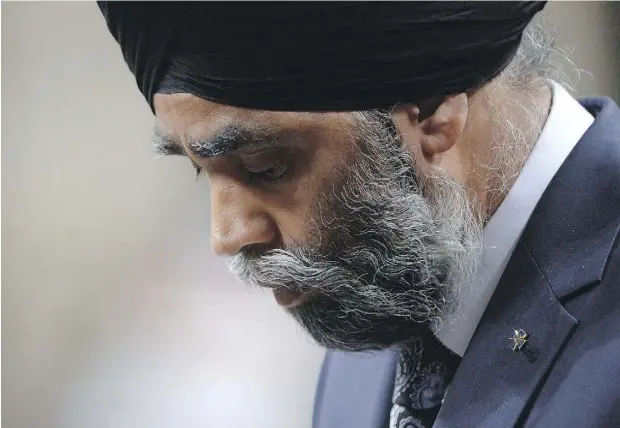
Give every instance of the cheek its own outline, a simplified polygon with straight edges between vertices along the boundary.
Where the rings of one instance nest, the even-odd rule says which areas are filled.
[[[290,246],[309,245],[314,241],[316,236],[321,233],[324,227],[322,224],[322,211],[326,205],[325,198],[319,184],[311,177],[300,180],[293,190],[289,193],[284,206],[277,209],[274,212],[285,246],[286,247]]]
[[[317,156],[313,168],[308,168],[308,173],[299,178],[292,189],[286,193],[286,202],[276,214],[281,233],[285,243],[293,243],[310,245],[323,238],[328,228],[334,225],[334,193],[337,193],[342,184],[346,168],[340,154],[325,153],[325,157]]]

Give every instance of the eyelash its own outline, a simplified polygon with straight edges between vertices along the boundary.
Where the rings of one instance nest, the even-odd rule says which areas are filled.
[[[250,171],[246,168],[244,172],[247,177],[249,183],[274,184],[282,180],[288,176],[289,170],[289,166],[285,163],[278,163],[263,171],[256,172]],[[192,163],[196,171],[196,177],[198,178],[204,174],[204,169],[193,162]],[[275,170],[277,172],[275,176],[273,174]]]
[[[267,169],[258,172],[250,171],[246,169],[246,173],[248,177],[250,182],[271,183],[276,183],[284,179],[287,174],[288,170],[288,165],[282,162],[283,163],[276,163],[272,166]]]

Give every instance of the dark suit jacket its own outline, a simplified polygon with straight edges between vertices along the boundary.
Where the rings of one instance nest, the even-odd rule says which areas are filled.
[[[620,109],[612,100],[605,98],[585,99],[582,104],[595,117],[595,121],[570,154],[546,190],[529,221],[471,341],[449,390],[434,427],[439,428],[502,428],[506,427],[549,428],[620,428]],[[328,352],[320,375],[315,402],[314,428],[382,428],[387,426],[395,367],[395,352],[387,351],[375,353]],[[531,363],[525,354],[511,351],[509,338],[513,329],[522,328],[530,335],[530,349],[537,351],[538,357]]]

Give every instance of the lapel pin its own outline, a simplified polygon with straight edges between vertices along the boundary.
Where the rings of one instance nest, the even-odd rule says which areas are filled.
[[[523,352],[527,358],[530,363],[534,362],[538,356],[538,351],[530,347],[529,339],[530,339],[529,334],[522,329],[515,329],[510,337],[511,343],[511,349],[516,352]]]
[[[512,342],[512,350],[517,351],[521,350],[527,343],[529,337],[527,333],[522,329],[515,329],[512,334],[510,338]]]

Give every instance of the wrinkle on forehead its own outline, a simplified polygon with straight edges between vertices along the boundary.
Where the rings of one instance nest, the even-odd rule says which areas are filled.
[[[263,129],[290,130],[302,129],[308,131],[340,131],[348,129],[351,125],[352,115],[347,113],[284,112],[264,111],[224,105],[211,101],[205,100],[191,94],[156,94],[154,100],[156,115],[156,127],[169,135],[175,136],[185,141],[190,138],[208,139],[214,136],[220,130],[234,123],[251,127],[259,127]]]
[[[154,98],[154,103],[156,115],[156,127],[169,135],[186,140],[189,129],[207,128],[207,124],[214,129],[227,126],[234,120],[234,114],[226,111],[228,107],[216,103],[201,99],[190,94],[156,94]]]

